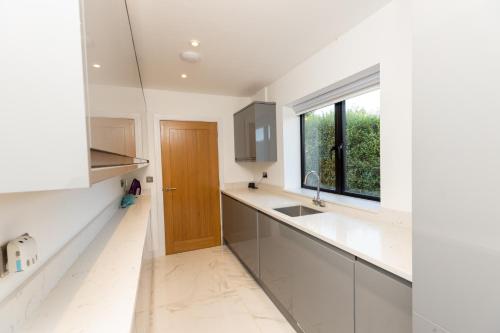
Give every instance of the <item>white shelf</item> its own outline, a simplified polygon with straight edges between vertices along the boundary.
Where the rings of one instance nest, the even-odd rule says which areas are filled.
[[[128,208],[122,219],[109,222],[95,239],[67,272],[32,317],[23,327],[20,331],[25,333],[100,332],[130,332],[133,324],[136,299],[150,215],[150,197],[146,195],[138,198],[136,204]]]

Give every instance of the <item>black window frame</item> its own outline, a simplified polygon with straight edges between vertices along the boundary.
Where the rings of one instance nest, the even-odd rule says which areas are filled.
[[[345,148],[346,109],[346,104],[344,100],[338,102],[334,103],[335,107],[335,145],[332,147],[330,152],[335,154],[335,167],[336,171],[335,176],[335,190],[327,188],[320,187],[320,191],[364,199],[380,202],[380,197],[350,192],[346,191],[346,181]],[[316,186],[311,186],[304,184],[305,170],[305,140],[304,129],[306,112],[300,115],[300,139],[301,161],[301,187],[307,189],[316,190]]]

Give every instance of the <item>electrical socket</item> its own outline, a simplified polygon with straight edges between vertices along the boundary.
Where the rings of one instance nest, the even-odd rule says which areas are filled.
[[[268,176],[267,171],[263,171],[262,176],[264,178],[268,178]]]

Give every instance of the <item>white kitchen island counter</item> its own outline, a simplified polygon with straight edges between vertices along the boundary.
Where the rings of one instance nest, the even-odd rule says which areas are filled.
[[[133,325],[137,292],[140,277],[143,254],[150,216],[150,197],[145,195],[138,198],[135,204],[122,213],[122,218],[113,219],[105,226],[94,240],[63,277],[30,319],[22,328],[20,332],[41,333],[55,333],[86,332],[90,333],[105,332],[131,332]]]
[[[301,197],[282,191],[268,190],[264,188],[259,189],[237,188],[230,188],[221,191],[225,194],[272,217],[368,262],[402,278],[408,281],[412,282],[412,236],[411,225],[371,220],[333,211],[328,208],[315,207],[311,203],[310,198]],[[291,217],[273,209],[276,208],[285,207],[299,204],[310,207],[325,213],[296,217]]]

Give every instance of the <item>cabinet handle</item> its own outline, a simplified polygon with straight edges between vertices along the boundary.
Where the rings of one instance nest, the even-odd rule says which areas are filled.
[[[175,188],[165,187],[167,188],[163,188],[163,191],[166,192],[173,191],[177,189]]]

